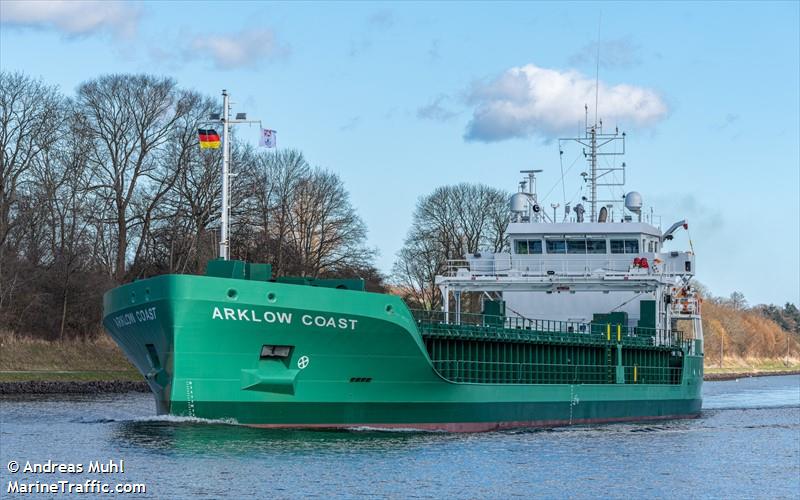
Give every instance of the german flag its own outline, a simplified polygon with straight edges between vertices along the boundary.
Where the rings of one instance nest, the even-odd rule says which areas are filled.
[[[219,148],[221,143],[220,138],[216,131],[212,129],[198,129],[199,137],[200,149],[215,149]]]

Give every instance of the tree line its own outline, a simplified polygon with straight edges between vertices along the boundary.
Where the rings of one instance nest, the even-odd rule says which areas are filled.
[[[706,364],[720,365],[756,359],[773,359],[792,360],[796,363],[800,353],[800,329],[798,329],[798,309],[793,303],[787,303],[784,307],[762,304],[750,306],[743,292],[735,291],[726,297],[713,295],[703,284],[695,282],[693,284],[702,297],[703,328],[705,337]]]
[[[22,73],[0,72],[0,330],[46,338],[95,337],[100,331],[103,292],[119,284],[162,273],[203,273],[207,261],[217,256],[219,234],[221,150],[199,150],[197,130],[212,112],[220,112],[218,102],[194,90],[181,88],[171,78],[148,75],[115,74],[103,76],[81,83],[73,96],[64,95],[57,88]],[[366,245],[366,226],[353,207],[340,177],[310,163],[295,149],[270,152],[253,148],[231,136],[231,149],[235,175],[231,191],[231,258],[273,263],[273,274],[318,277],[340,275],[364,277],[372,289],[382,289],[382,277],[373,264],[376,251]]]

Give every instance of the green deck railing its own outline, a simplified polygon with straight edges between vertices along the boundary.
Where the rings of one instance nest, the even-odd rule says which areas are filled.
[[[514,317],[505,317],[468,313],[461,313],[457,324],[455,313],[449,313],[449,322],[443,311],[411,310],[422,335],[449,338],[462,338],[472,340],[501,340],[522,342],[531,341],[560,342],[587,344],[620,343],[624,345],[642,347],[655,346],[680,349],[688,348],[690,340],[684,339],[683,332],[678,330],[634,327],[620,325],[533,319]]]
[[[454,382],[490,384],[601,384],[614,383],[609,377],[608,365],[525,363],[481,361],[470,361],[455,359],[442,359],[434,361],[434,368],[444,378]],[[680,384],[682,368],[655,366],[625,366],[625,384]]]

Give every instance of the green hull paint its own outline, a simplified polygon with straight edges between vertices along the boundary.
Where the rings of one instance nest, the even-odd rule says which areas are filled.
[[[685,355],[680,384],[512,384],[460,383],[446,380],[435,370],[413,316],[397,296],[291,284],[205,276],[167,275],[140,281],[111,290],[104,297],[104,325],[147,380],[156,397],[157,412],[216,419],[231,419],[243,424],[273,426],[390,426],[474,430],[525,425],[553,425],[598,421],[634,420],[698,415],[701,406],[702,356]],[[261,359],[262,345],[292,346],[289,357]]]

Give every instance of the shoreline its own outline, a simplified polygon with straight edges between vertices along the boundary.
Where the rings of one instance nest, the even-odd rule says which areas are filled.
[[[143,380],[19,380],[15,381],[0,381],[0,395],[65,394],[98,394],[135,392],[144,393],[150,390],[148,384]],[[796,375],[800,374],[799,369],[780,371],[757,371],[722,373],[708,373],[704,375],[704,381],[728,381],[743,378],[771,376]]]
[[[55,381],[29,380],[27,381],[0,381],[0,395],[51,394],[97,394],[139,392],[150,392],[149,385],[143,380],[139,381],[121,380],[87,381]]]
[[[742,372],[704,373],[704,381],[725,381],[743,378],[773,376],[796,375],[800,374],[800,370],[796,369],[791,370],[771,371],[750,371]]]

